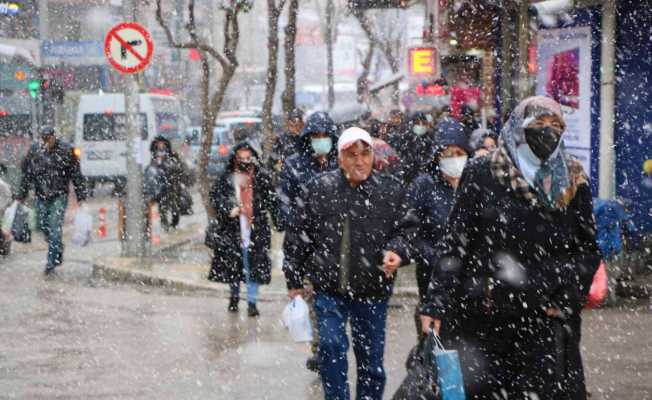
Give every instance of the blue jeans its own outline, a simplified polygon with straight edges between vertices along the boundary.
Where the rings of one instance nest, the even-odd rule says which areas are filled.
[[[63,227],[65,212],[67,205],[67,195],[62,195],[46,200],[37,199],[36,204],[37,227],[43,232],[48,243],[47,264],[47,268],[53,268],[61,264],[63,260],[63,253],[64,249],[62,237],[63,233],[62,231]]]
[[[247,247],[243,247],[242,252],[243,263],[245,279],[247,287],[247,302],[249,303],[256,304],[257,300],[259,284],[249,280],[250,276],[249,271],[250,267],[249,258],[249,251]],[[240,281],[231,283],[231,297],[239,297],[240,291]]]
[[[382,400],[386,378],[383,364],[385,340],[385,327],[387,312],[387,301],[354,300],[339,296],[317,293],[315,297],[315,308],[319,331],[319,357],[320,373],[326,400],[350,400],[350,390],[347,376],[348,372],[347,352],[349,343],[346,332],[346,324],[350,317],[353,347],[357,365],[357,400]]]

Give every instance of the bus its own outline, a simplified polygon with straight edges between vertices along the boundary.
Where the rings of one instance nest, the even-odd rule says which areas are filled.
[[[29,82],[40,78],[39,72],[34,60],[28,52],[23,49],[0,43],[0,162],[8,169],[5,179],[15,191],[21,177],[20,166],[32,142],[33,132],[37,129],[36,122],[37,118],[36,103],[29,94],[28,87]]]

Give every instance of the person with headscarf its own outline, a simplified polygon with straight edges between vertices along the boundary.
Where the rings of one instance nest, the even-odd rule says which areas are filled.
[[[586,391],[579,347],[581,322],[580,314],[601,257],[597,244],[589,181],[580,163],[566,153],[562,141],[565,125],[560,105],[548,97],[530,97],[521,102],[513,112],[501,133],[498,149],[489,156],[476,159],[467,165],[456,193],[456,200],[448,219],[445,236],[438,251],[427,299],[421,310],[422,330],[428,331],[432,329],[440,334],[446,345],[458,350],[468,399],[586,399]]]
[[[418,230],[414,231],[410,238],[416,257],[416,273],[420,304],[425,301],[428,287],[433,268],[433,263],[436,259],[435,252],[435,245],[443,238],[447,219],[454,202],[454,196],[470,152],[462,125],[458,121],[454,121],[440,130],[437,144],[433,149],[430,162],[426,168],[410,185],[406,196],[408,207],[414,214],[418,222]],[[421,331],[419,320],[417,312],[417,321],[418,331]]]
[[[497,146],[498,138],[496,134],[489,129],[479,128],[474,130],[469,140],[469,145],[473,153],[472,156],[475,158],[484,156],[490,153],[495,150]]]

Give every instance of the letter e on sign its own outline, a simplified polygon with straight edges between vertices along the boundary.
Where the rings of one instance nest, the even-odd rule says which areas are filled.
[[[436,74],[436,49],[432,48],[421,47],[419,48],[411,48],[408,50],[409,68],[409,72],[411,76],[431,76]]]

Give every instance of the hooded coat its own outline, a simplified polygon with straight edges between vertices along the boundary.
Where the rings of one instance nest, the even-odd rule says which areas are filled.
[[[409,186],[407,197],[408,208],[418,217],[419,225],[418,232],[410,237],[417,263],[416,271],[420,302],[425,301],[427,290],[434,265],[437,261],[435,246],[444,236],[447,219],[454,202],[455,190],[443,177],[439,167],[438,157],[447,146],[456,145],[468,152],[469,151],[465,135],[462,126],[456,121],[450,119],[450,123],[440,125],[438,145],[433,150],[429,163],[423,172]]]
[[[411,183],[424,169],[429,163],[435,141],[435,131],[431,130],[420,136],[415,135],[412,130],[417,121],[427,120],[425,114],[421,113],[417,113],[409,120],[403,139],[394,148],[397,152],[401,161],[400,168],[400,178],[407,184]]]
[[[442,320],[442,334],[448,345],[459,350],[467,395],[471,398],[491,398],[492,394],[504,389],[510,398],[521,398],[523,392],[533,392],[541,399],[578,399],[586,397],[579,347],[581,318],[580,313],[601,257],[596,242],[595,225],[592,214],[592,199],[589,184],[569,167],[560,177],[574,176],[575,186],[563,206],[551,207],[539,198],[534,187],[525,188],[515,169],[495,165],[508,143],[522,144],[526,107],[518,106],[503,131],[499,148],[489,156],[473,160],[465,168],[447,224],[445,237],[439,244],[427,300],[421,312]],[[571,334],[565,336],[560,350],[558,319],[549,317],[545,311],[553,308],[558,309]],[[561,166],[562,159],[551,159],[551,163]],[[560,185],[569,180],[558,179]],[[567,158],[568,165],[576,163]]]
[[[226,170],[213,184],[210,191],[210,201],[216,212],[215,221],[220,228],[216,236],[220,243],[214,251],[208,279],[214,281],[222,283],[233,283],[244,281],[242,250],[242,242],[239,218],[231,218],[229,215],[232,209],[238,206],[234,181],[236,151],[245,148],[251,150],[254,156],[253,191],[253,220],[251,226],[251,237],[249,251],[250,280],[259,284],[269,284],[271,280],[271,261],[269,257],[269,253],[271,242],[271,229],[269,223],[269,216],[274,216],[276,212],[276,199],[269,174],[261,166],[258,154],[250,144],[244,142],[233,147]]]
[[[327,113],[318,112],[311,115],[308,119],[301,134],[297,153],[286,160],[279,179],[279,196],[281,200],[279,210],[279,223],[282,230],[292,229],[296,215],[296,202],[301,194],[302,186],[319,174],[337,168],[337,152],[336,147],[337,139],[336,126]],[[332,140],[332,148],[328,155],[326,164],[322,164],[315,159],[311,145],[311,135],[318,132],[327,132]]]
[[[190,198],[186,184],[190,178],[180,157],[172,149],[170,141],[162,136],[157,136],[152,141],[150,145],[151,162],[145,172],[145,196],[160,203],[163,208],[172,210],[177,213],[184,211],[184,215],[188,210],[181,209],[187,207],[184,203],[183,197]],[[163,142],[167,153],[167,157],[162,164],[158,164],[154,161],[158,150],[157,143]]]

